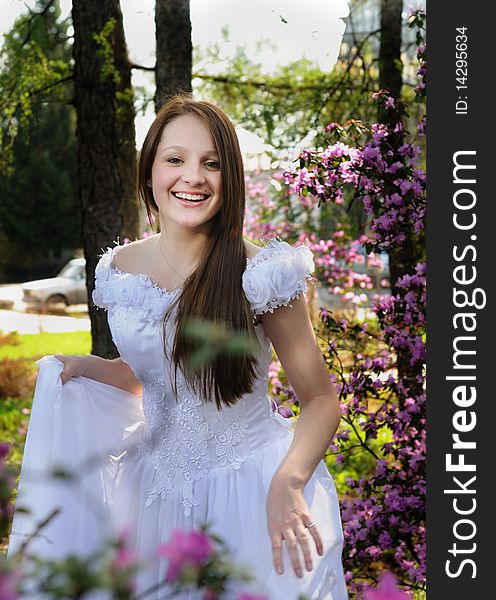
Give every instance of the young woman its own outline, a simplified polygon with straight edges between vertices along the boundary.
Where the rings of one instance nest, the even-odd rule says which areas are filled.
[[[294,247],[276,238],[259,247],[242,238],[245,205],[244,172],[236,133],[228,117],[212,104],[177,95],[160,110],[145,139],[139,162],[139,190],[149,215],[158,218],[160,232],[145,239],[107,249],[97,264],[93,302],[107,311],[109,326],[121,358],[109,361],[95,356],[59,356],[42,358],[23,465],[19,498],[35,506],[40,519],[56,498],[63,511],[49,524],[42,539],[34,540],[33,550],[52,556],[93,550],[108,531],[126,527],[129,543],[148,565],[137,579],[138,592],[164,580],[167,560],[157,558],[156,547],[168,541],[172,530],[197,528],[204,523],[227,542],[236,563],[247,566],[255,580],[232,588],[266,594],[272,600],[295,600],[301,592],[314,600],[345,600],[347,596],[341,562],[343,536],[336,490],[322,458],[340,421],[339,403],[314,334],[304,296],[313,268],[312,254],[305,245]],[[256,344],[256,353],[222,354],[193,372],[186,360],[195,346],[182,327],[193,317],[223,324]],[[301,412],[294,429],[272,408],[266,391],[273,347],[299,399]],[[46,480],[40,488],[26,481],[34,467],[58,461],[80,473],[67,491],[58,483],[50,497]],[[16,513],[10,551],[17,549],[33,522]]]

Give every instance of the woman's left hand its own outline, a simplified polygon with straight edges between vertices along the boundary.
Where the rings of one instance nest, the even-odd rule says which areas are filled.
[[[276,474],[271,483],[266,501],[268,529],[271,539],[275,570],[280,574],[283,573],[282,544],[284,543],[287,547],[293,566],[296,575],[301,578],[303,574],[298,548],[301,548],[307,570],[311,571],[313,567],[310,550],[310,545],[314,543],[319,555],[323,555],[323,544],[318,529],[318,524],[308,528],[313,522],[308,505],[303,495],[303,489],[278,479]]]

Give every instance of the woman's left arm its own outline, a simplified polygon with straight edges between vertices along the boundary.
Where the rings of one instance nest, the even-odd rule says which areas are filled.
[[[304,296],[300,295],[297,299],[291,301],[292,307],[280,307],[272,313],[264,313],[261,319],[265,331],[271,341],[284,370],[298,398],[300,406],[300,415],[297,421],[292,443],[284,459],[273,477],[267,499],[267,509],[268,525],[273,547],[274,563],[277,572],[282,573],[282,542],[286,544],[297,576],[301,577],[302,573],[297,546],[301,547],[307,570],[312,570],[309,533],[320,555],[324,553],[317,524],[309,529],[312,520],[308,506],[303,496],[304,487],[325,453],[340,422],[341,414],[338,397],[329,375],[324,359],[317,342]]]

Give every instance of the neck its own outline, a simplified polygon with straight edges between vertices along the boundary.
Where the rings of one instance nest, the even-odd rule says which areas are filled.
[[[166,226],[162,227],[157,239],[162,251],[165,255],[173,268],[179,272],[184,273],[192,270],[198,262],[203,245],[207,238],[207,232],[205,229],[187,228],[170,223]]]

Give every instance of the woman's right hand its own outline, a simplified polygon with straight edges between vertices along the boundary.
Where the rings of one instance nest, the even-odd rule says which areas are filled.
[[[54,355],[58,360],[64,364],[64,369],[60,377],[63,385],[64,384],[73,377],[76,377],[84,375],[85,365],[85,355]]]

